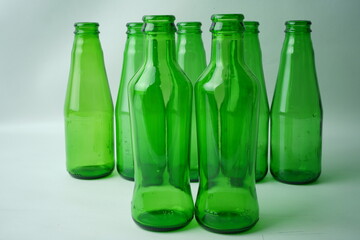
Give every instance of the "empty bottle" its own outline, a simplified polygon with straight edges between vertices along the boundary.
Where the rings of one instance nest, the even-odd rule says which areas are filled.
[[[145,38],[142,29],[143,23],[127,23],[127,39],[124,52],[122,72],[117,100],[115,109],[116,129],[116,134],[117,170],[121,176],[129,180],[134,180],[134,167],[132,143],[131,136],[130,115],[129,111],[127,87],[130,80],[140,68],[144,61],[144,42]]]
[[[175,56],[175,33],[176,29],[174,23],[175,17],[170,15],[143,16],[145,25],[144,29],[146,40],[145,63],[130,81],[129,88],[129,98],[135,166],[135,185],[132,202],[132,217],[137,224],[146,229],[156,231],[168,231],[180,228],[188,224],[193,216],[193,203],[190,190],[189,171],[189,150],[191,119],[192,87],[190,82],[177,63]]]
[[[206,66],[206,60],[205,51],[201,36],[201,22],[181,22],[177,24],[178,29],[177,33],[178,35],[177,43],[177,60],[180,66],[188,77],[194,86],[196,81],[205,68]],[[190,153],[190,180],[193,182],[197,182],[199,177],[198,176],[198,157],[197,138],[196,127],[195,106],[193,100],[191,128]]]
[[[258,135],[257,152],[255,171],[256,181],[260,181],[266,176],[268,169],[268,141],[269,119],[269,107],[263,70],[262,63],[262,57],[259,39],[258,35],[259,31],[258,29],[259,23],[254,21],[245,21],[244,44],[244,48],[245,62],[246,64],[254,74],[260,83],[260,102],[259,125]]]
[[[195,215],[198,222],[208,230],[221,233],[232,233],[244,231],[252,227],[258,221],[259,215],[255,184],[255,164],[258,127],[259,103],[259,85],[258,81],[245,64],[244,60],[243,39],[243,14],[214,14],[212,18],[211,30],[212,34],[211,61],[195,85],[196,112],[198,136],[200,181],[195,207]]]
[[[105,69],[103,55],[99,39],[98,23],[88,23],[84,22],[75,24],[75,36],[72,54],[70,73],[67,90],[64,110],[65,124],[67,170],[73,177],[83,179],[91,179],[103,177],[109,175],[113,170],[114,166],[113,131],[113,105]]]
[[[315,181],[320,175],[321,169],[322,129],[322,108],[315,67],[313,47],[310,35],[310,21],[288,21],[286,24],[286,31],[281,57],[278,75],[271,111],[271,157],[270,166],[271,172],[275,179],[286,183],[297,184],[302,184]]]

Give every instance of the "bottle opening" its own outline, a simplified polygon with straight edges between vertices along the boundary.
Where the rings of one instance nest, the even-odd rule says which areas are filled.
[[[250,33],[259,33],[259,29],[258,28],[260,24],[258,23],[260,22],[254,21],[244,21],[245,31],[245,33],[249,32]]]
[[[176,28],[174,23],[175,19],[175,16],[171,15],[145,15],[143,18],[144,24],[143,31],[146,33],[157,33],[155,34],[162,33],[172,33],[176,31]]]
[[[178,32],[179,34],[186,33],[202,33],[201,28],[202,25],[201,22],[180,22],[178,23],[177,24]]]
[[[98,27],[99,29],[99,23],[95,22],[78,22],[74,24],[75,28],[75,32],[73,33],[78,34],[93,33],[98,34],[99,32]]]
[[[126,24],[127,28],[127,32],[125,33],[130,34],[143,34],[142,29],[142,28],[144,24],[141,22],[130,22]]]
[[[212,23],[212,27],[211,25],[210,31],[213,33],[221,33],[219,34],[225,33],[223,34],[230,33],[239,33],[244,31],[244,26],[243,22],[244,16],[241,14],[215,14],[211,16]]]
[[[305,20],[290,20],[285,22],[286,28],[285,32],[311,32],[310,26],[312,25],[311,21]]]

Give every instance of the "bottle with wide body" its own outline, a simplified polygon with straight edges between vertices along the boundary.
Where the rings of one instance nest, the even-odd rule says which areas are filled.
[[[131,135],[130,115],[129,111],[128,96],[127,88],[130,80],[144,63],[144,52],[145,38],[144,34],[141,30],[143,23],[127,23],[127,39],[124,52],[122,72],[117,100],[115,109],[116,129],[116,141],[117,165],[117,170],[120,175],[126,179],[130,180],[134,180],[134,168],[133,151]]]
[[[192,89],[191,83],[184,74],[175,59],[175,29],[173,16],[144,16],[146,40],[146,52],[145,63],[132,79],[129,85],[129,99],[133,137],[133,144],[135,164],[135,184],[132,203],[132,217],[136,223],[147,230],[160,231],[168,231],[180,228],[188,224],[193,216],[193,203],[190,190],[189,177],[189,150],[190,132]]]
[[[244,231],[250,228],[258,221],[259,213],[255,185],[255,164],[259,106],[259,98],[258,94],[259,88],[257,80],[244,63],[242,35],[243,30],[242,25],[243,15],[237,14],[220,14],[212,16],[213,24],[211,29],[213,33],[211,62],[199,79],[195,86],[196,110],[199,150],[200,184],[195,206],[195,215],[198,222],[208,230],[221,233],[232,233]]]
[[[190,80],[193,86],[197,80],[206,67],[206,58],[205,51],[201,35],[201,22],[181,22],[177,24],[178,28],[177,35],[177,60],[180,66],[184,71],[187,76]],[[193,182],[197,182],[199,178],[198,169],[198,153],[196,125],[195,104],[193,99],[192,106],[191,135],[190,144],[190,180]]]
[[[262,57],[259,39],[258,35],[259,33],[258,27],[260,23],[253,21],[244,21],[245,28],[244,37],[244,56],[246,65],[248,66],[259,82],[260,86],[259,124],[258,137],[255,171],[256,181],[260,181],[266,176],[268,169],[268,142],[269,120],[269,107],[263,70],[262,63]]]
[[[320,176],[321,170],[322,128],[322,108],[319,90],[315,68],[314,56],[310,33],[310,21],[288,21],[286,24],[286,34],[281,56],[278,76],[271,111],[271,154],[270,169],[274,178],[282,182],[294,184],[302,184],[315,181]]]
[[[104,65],[103,55],[98,35],[98,23],[76,23],[75,37],[72,54],[72,59],[64,109],[67,165],[67,169],[71,176],[82,179],[90,179],[103,177],[109,175],[112,171],[114,167],[113,136],[113,106]]]

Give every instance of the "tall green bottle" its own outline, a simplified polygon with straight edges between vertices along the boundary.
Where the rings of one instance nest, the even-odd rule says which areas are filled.
[[[175,17],[170,15],[155,15],[153,16],[144,16],[143,19],[145,24],[144,29],[146,37],[146,55],[144,64],[132,79],[129,85],[129,98],[135,165],[135,185],[132,202],[132,217],[136,223],[147,230],[160,231],[168,231],[180,228],[188,224],[193,216],[193,203],[190,190],[189,171],[189,158],[191,117],[192,87],[191,83],[181,69],[175,58],[175,27],[174,23]]]
[[[117,100],[115,109],[116,129],[116,134],[117,170],[121,176],[129,180],[134,180],[134,169],[133,152],[131,136],[130,117],[128,102],[128,98],[127,87],[130,80],[132,78],[142,65],[144,61],[144,45],[145,37],[142,31],[143,23],[127,23],[127,39],[124,52],[122,72]]]
[[[214,14],[212,18],[212,46],[210,63],[195,85],[196,112],[198,136],[200,181],[195,207],[195,216],[200,225],[211,231],[222,233],[232,233],[244,231],[252,227],[258,221],[259,213],[255,184],[255,165],[258,128],[259,102],[259,82],[244,63],[243,36],[243,14]]]
[[[269,119],[269,107],[263,70],[262,63],[262,57],[259,39],[258,35],[259,31],[258,29],[259,23],[254,21],[244,21],[245,28],[244,37],[244,47],[245,63],[255,75],[260,83],[260,105],[259,124],[257,150],[257,155],[256,160],[255,171],[256,181],[260,181],[266,176],[268,169],[268,141]]]
[[[303,184],[315,181],[320,176],[321,168],[322,136],[322,108],[318,83],[315,68],[314,53],[310,33],[311,21],[288,21],[286,24],[286,31],[281,57],[278,75],[271,111],[271,157],[270,166],[271,172],[274,178],[282,182],[293,184]]]
[[[205,51],[201,35],[201,22],[181,22],[177,24],[178,29],[177,34],[177,60],[180,66],[184,71],[194,86],[196,81],[205,68],[206,66],[206,60]],[[193,182],[197,182],[199,177],[198,170],[198,156],[197,137],[196,128],[195,105],[193,100],[191,128],[190,153],[190,180]]]
[[[72,54],[70,73],[67,90],[64,110],[65,124],[67,170],[72,177],[83,179],[91,179],[103,177],[109,175],[112,171],[114,167],[113,130],[113,105],[105,69],[103,55],[99,39],[98,23],[84,23],[75,23],[75,36]]]

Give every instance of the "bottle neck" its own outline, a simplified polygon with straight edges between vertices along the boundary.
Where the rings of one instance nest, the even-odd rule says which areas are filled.
[[[286,32],[285,37],[284,47],[286,48],[286,52],[283,54],[291,54],[291,55],[295,54],[299,56],[302,55],[313,55],[313,49],[310,32]]]
[[[153,65],[157,65],[163,62],[172,62],[176,61],[175,58],[175,34],[173,33],[160,33],[158,34],[146,34],[146,45],[147,49],[146,52],[146,56],[145,58],[147,63],[152,63]]]
[[[214,33],[212,38],[211,57],[211,62],[214,63],[224,65],[236,63],[244,64],[243,34],[240,32],[236,33],[226,34],[218,34]]]
[[[261,55],[260,44],[258,34],[257,32],[245,32],[244,35],[244,54],[245,62],[249,67],[251,66],[255,66],[262,62]]]

